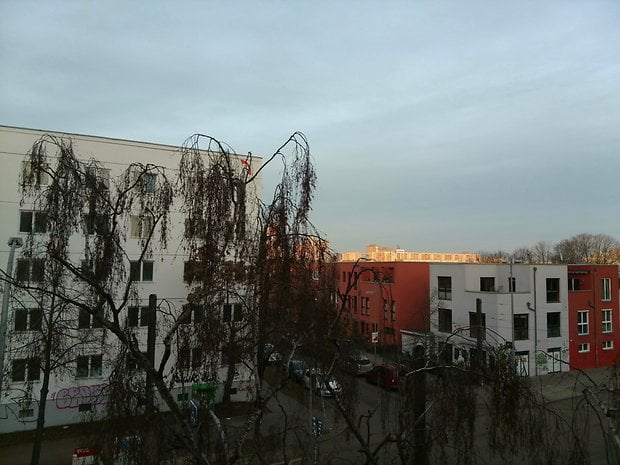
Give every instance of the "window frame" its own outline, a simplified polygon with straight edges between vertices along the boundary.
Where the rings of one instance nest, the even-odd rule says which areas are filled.
[[[482,321],[480,322],[477,321],[477,312],[469,312],[469,336],[473,338],[478,338],[478,332],[482,331],[481,339],[486,341],[486,314],[481,312],[481,317]]]
[[[589,335],[589,310],[578,310],[577,315],[577,335]]]
[[[547,312],[547,338],[561,337],[561,312]],[[550,317],[553,315],[557,315],[557,324],[550,325]],[[557,335],[555,330],[557,326]]]
[[[43,310],[38,307],[34,308],[22,308],[14,310],[14,324],[13,328],[15,332],[37,331],[41,331],[43,319]],[[18,327],[18,322],[21,323],[23,320],[23,327],[20,323]]]
[[[602,309],[601,322],[601,332],[604,334],[608,334],[613,332],[613,309]]]
[[[438,299],[441,300],[452,301],[452,276],[437,276],[437,285]]]
[[[513,323],[514,341],[520,341],[529,340],[529,313],[519,313],[513,315]],[[525,323],[523,326],[523,321]],[[519,324],[516,322],[519,321]]]
[[[11,382],[18,383],[25,383],[37,381],[41,380],[41,368],[40,364],[41,362],[39,357],[30,357],[26,358],[14,359],[11,366]],[[22,375],[17,380],[15,375],[18,367]]]
[[[584,343],[579,343],[578,346],[578,353],[589,353],[590,351],[590,343],[588,342]]]
[[[603,277],[605,278],[601,278],[601,300],[607,302],[612,300],[611,285],[611,278],[607,277]]]
[[[453,330],[452,309],[448,308],[438,308],[438,331],[441,332],[451,334]]]
[[[130,260],[130,281],[135,282],[153,282],[154,272],[154,262],[150,261]]]
[[[556,277],[547,277],[545,282],[546,286],[545,288],[546,292],[546,303],[561,303],[560,296],[560,278]]]
[[[45,260],[38,258],[18,258],[16,262],[16,275],[15,279],[19,282],[40,283],[44,281],[45,271]]]
[[[480,292],[496,292],[495,281],[495,277],[486,276],[482,276],[479,278],[480,284]]]
[[[27,234],[43,234],[47,233],[47,212],[38,210],[24,209],[20,210],[19,227],[19,232]]]
[[[103,354],[90,354],[88,355],[80,355],[76,357],[76,367],[75,378],[78,379],[97,378],[103,376]],[[82,367],[80,367],[80,362],[82,362]]]

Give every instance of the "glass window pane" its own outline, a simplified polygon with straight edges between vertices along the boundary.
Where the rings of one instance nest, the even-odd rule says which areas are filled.
[[[142,280],[145,281],[152,281],[153,279],[153,262],[143,262],[142,265]]]
[[[33,212],[31,211],[21,211],[20,214],[20,227],[19,231],[27,233],[32,232],[32,220]]]
[[[15,331],[23,331],[27,330],[27,319],[28,315],[27,310],[21,309],[17,310],[15,310]]]
[[[140,267],[141,263],[138,261],[131,261],[130,264],[130,280],[133,281],[140,281]]]

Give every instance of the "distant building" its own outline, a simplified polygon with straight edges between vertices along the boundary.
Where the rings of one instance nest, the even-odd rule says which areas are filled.
[[[343,262],[354,262],[360,258],[380,262],[394,262],[398,261],[411,262],[429,262],[462,263],[477,263],[481,261],[480,255],[466,252],[456,253],[432,252],[410,252],[400,248],[390,248],[377,245],[368,245],[364,252],[343,252],[339,254],[338,261]]]
[[[342,295],[346,297],[344,320],[347,324],[350,334],[371,342],[372,332],[378,333],[378,345],[401,345],[401,329],[414,329],[425,331],[429,330],[429,264],[420,262],[377,262],[365,260],[360,260],[353,262],[336,262],[336,285]]]

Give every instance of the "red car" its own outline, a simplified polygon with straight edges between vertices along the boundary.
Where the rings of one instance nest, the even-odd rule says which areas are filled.
[[[399,378],[407,372],[406,367],[395,364],[384,364],[376,366],[366,374],[366,379],[368,383],[377,384],[379,387],[397,389],[399,386]]]

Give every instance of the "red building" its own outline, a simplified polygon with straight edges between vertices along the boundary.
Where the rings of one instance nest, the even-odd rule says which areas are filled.
[[[571,368],[583,369],[610,366],[616,357],[620,344],[620,319],[618,273],[618,265],[602,265],[583,264],[568,266],[569,349]]]
[[[429,263],[417,262],[377,262],[361,260],[355,262],[340,262],[336,264],[336,274],[337,286],[344,301],[345,311],[343,317],[353,336],[360,336],[367,341],[371,341],[372,333],[378,332],[378,345],[401,345],[400,334],[401,329],[425,331],[429,329],[430,310],[429,271]]]

